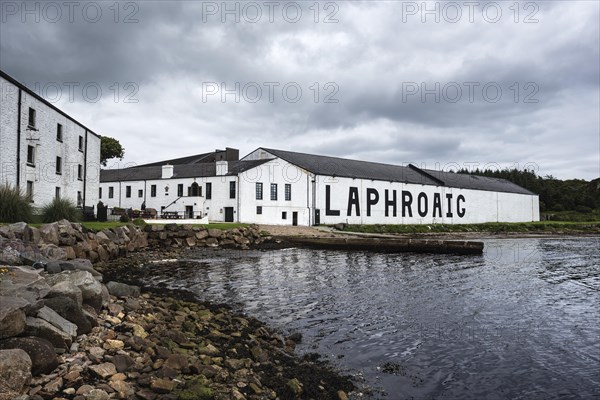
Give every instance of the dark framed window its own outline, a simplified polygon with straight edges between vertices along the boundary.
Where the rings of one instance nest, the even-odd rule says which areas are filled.
[[[83,167],[80,163],[78,166],[78,180],[83,180]]]
[[[34,182],[32,181],[27,181],[26,195],[29,201],[33,203],[34,184]]]
[[[100,200],[102,197],[102,187],[99,187],[98,196]]]
[[[35,147],[33,146],[28,146],[27,149],[27,164],[31,166],[35,166]]]
[[[256,209],[256,214],[261,215],[262,213],[262,206],[257,206]]]
[[[231,181],[229,187],[230,185],[229,192],[229,198],[232,199],[236,198],[236,185],[235,181]]]
[[[130,198],[131,196],[131,186],[126,186],[126,198]]]
[[[62,173],[62,158],[60,157],[56,157],[56,174],[61,175]]]
[[[151,185],[151,197],[156,197],[157,193],[157,186],[155,185]]]
[[[55,187],[55,198],[60,199],[61,195],[61,188],[59,187]]]
[[[79,136],[78,143],[78,147],[79,151],[83,152],[84,148],[84,141],[83,136]]]
[[[259,182],[257,182],[256,185],[256,200],[263,200],[263,183]]]
[[[28,117],[28,127],[33,128],[37,127],[36,126],[36,110],[32,108],[29,108]]]
[[[291,201],[291,184],[285,184],[285,191],[284,196],[285,194],[285,200],[287,201]]]
[[[197,182],[193,182],[188,189],[188,196],[195,197],[201,197],[202,195],[202,188]]]
[[[56,139],[57,141],[62,142],[63,140],[63,125],[61,124],[57,124],[57,128]]]
[[[287,219],[287,212],[283,211],[285,212],[282,212],[282,219],[285,220]]]
[[[141,190],[138,190],[138,197],[141,198],[143,197],[143,190],[139,189]]]
[[[184,192],[184,185],[182,184],[178,184],[177,189],[177,195],[178,197],[182,197]]]
[[[211,199],[212,197],[212,184],[211,182],[207,182],[206,185],[206,199]]]
[[[270,186],[270,199],[273,200],[277,200],[278,192],[277,184],[276,183],[272,183]]]
[[[108,192],[108,198],[111,199],[114,197],[114,187],[110,186],[112,187],[107,188],[109,189]]]

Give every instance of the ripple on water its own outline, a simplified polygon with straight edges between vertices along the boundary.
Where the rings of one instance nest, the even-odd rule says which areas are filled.
[[[238,305],[246,312],[285,330],[303,332],[303,341],[299,351],[318,351],[333,358],[341,367],[360,371],[369,382],[384,389],[390,398],[516,399],[589,398],[600,391],[600,317],[598,309],[600,302],[600,254],[598,238],[538,239],[487,240],[484,256],[389,254],[291,249],[263,252],[249,252],[204,250],[191,253],[188,260],[176,263],[148,265],[151,284],[190,289],[203,299]]]

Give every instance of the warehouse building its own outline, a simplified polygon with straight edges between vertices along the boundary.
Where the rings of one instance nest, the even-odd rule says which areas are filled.
[[[107,170],[101,172],[100,198],[107,206],[129,208],[151,207],[163,212],[173,212],[185,218],[207,217],[212,221],[224,221],[267,224],[302,225],[348,223],[353,224],[431,224],[440,223],[457,224],[493,222],[522,222],[539,220],[539,196],[506,180],[422,169],[413,165],[400,166],[263,148],[259,148],[238,161],[238,150],[229,149],[119,170]]]
[[[57,197],[68,198],[80,207],[96,205],[98,198],[100,159],[100,136],[53,105],[2,71],[0,71],[0,183],[18,187],[28,195],[35,207],[42,207]]]

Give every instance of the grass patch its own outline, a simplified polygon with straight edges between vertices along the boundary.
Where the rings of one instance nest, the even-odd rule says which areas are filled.
[[[532,233],[538,232],[557,233],[581,232],[586,233],[600,233],[600,221],[579,222],[567,221],[540,221],[538,222],[514,223],[493,223],[471,224],[451,224],[395,225],[349,225],[345,227],[345,231],[369,233],[390,234],[429,233],[475,232],[496,233],[509,233],[513,232]]]

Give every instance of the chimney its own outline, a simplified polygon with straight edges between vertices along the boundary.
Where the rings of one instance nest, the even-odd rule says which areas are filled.
[[[228,161],[216,161],[216,175],[218,176],[227,175],[228,171]]]
[[[168,179],[173,177],[174,173],[174,166],[172,165],[167,164],[162,166],[162,179]]]

